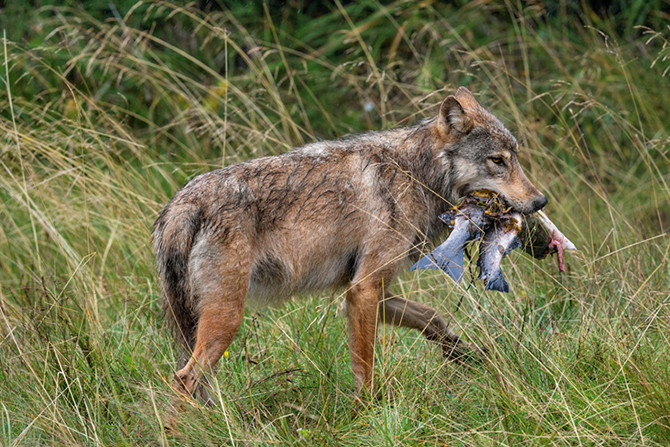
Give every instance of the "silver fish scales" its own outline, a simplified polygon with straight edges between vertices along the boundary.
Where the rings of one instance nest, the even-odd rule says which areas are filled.
[[[577,249],[558,229],[542,210],[527,216],[510,212],[498,198],[497,194],[487,191],[478,191],[466,197],[455,207],[440,217],[452,230],[448,238],[434,250],[411,267],[410,271],[417,269],[440,269],[449,275],[457,284],[461,281],[464,271],[463,262],[465,249],[468,243],[482,239],[477,265],[480,271],[478,279],[484,280],[486,289],[504,292],[509,292],[509,285],[502,274],[500,267],[503,258],[516,248],[522,248],[534,257],[541,259],[550,253],[557,253],[560,273],[564,271],[563,251]]]

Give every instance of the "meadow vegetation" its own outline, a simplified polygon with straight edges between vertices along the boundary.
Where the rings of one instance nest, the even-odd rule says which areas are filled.
[[[670,70],[670,35],[667,1],[632,1],[628,10],[592,11],[582,2],[565,1],[548,8],[541,2],[338,1],[328,2],[234,2],[228,7],[155,1],[87,2],[35,8],[17,1],[0,9],[0,383],[0,445],[492,445],[600,445],[661,446],[670,444],[670,112],[667,104]],[[464,84],[516,134],[522,146],[521,162],[530,178],[549,198],[548,214],[580,249],[567,257],[567,272],[559,275],[552,259],[537,261],[515,252],[504,261],[511,294],[488,292],[469,280],[456,289],[442,272],[406,272],[394,287],[398,294],[436,306],[466,339],[489,346],[495,360],[470,366],[442,361],[439,349],[414,332],[381,326],[375,360],[375,393],[361,405],[355,406],[344,318],[338,315],[343,291],[304,297],[264,311],[247,310],[243,327],[213,381],[217,405],[206,407],[196,400],[186,405],[175,433],[165,433],[162,426],[170,401],[176,351],[160,310],[160,295],[150,240],[151,223],[173,194],[193,175],[242,160],[282,152],[307,142],[358,132],[407,125],[436,113],[440,100]]]

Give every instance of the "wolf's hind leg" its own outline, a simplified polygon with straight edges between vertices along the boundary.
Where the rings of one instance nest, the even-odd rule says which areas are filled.
[[[414,329],[419,331],[429,340],[439,343],[442,347],[443,357],[451,359],[460,359],[473,356],[478,357],[486,353],[486,349],[475,346],[460,339],[448,326],[442,316],[434,309],[428,306],[393,295],[387,295],[379,304],[379,320],[387,324]]]
[[[200,380],[204,372],[210,372],[233,340],[242,322],[245,301],[248,289],[251,261],[245,258],[245,253],[249,252],[247,247],[237,247],[233,250],[229,244],[223,251],[217,244],[204,245],[198,244],[192,252],[190,266],[191,289],[197,302],[199,313],[195,344],[192,355],[184,367],[175,373],[175,389],[180,392],[189,395],[199,386]],[[200,396],[206,396],[206,392],[199,390]]]

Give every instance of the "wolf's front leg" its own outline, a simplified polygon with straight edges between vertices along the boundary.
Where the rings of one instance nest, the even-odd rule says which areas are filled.
[[[393,295],[387,295],[379,304],[379,319],[384,323],[418,330],[429,340],[440,343],[445,358],[461,360],[470,357],[480,358],[487,352],[486,348],[475,346],[460,339],[449,327],[441,315],[431,307]]]
[[[367,279],[353,285],[347,293],[347,313],[349,321],[349,338],[351,361],[356,391],[360,392],[363,387],[371,388],[373,382],[372,378],[374,351],[377,323],[377,308],[381,295],[381,281],[373,281]]]

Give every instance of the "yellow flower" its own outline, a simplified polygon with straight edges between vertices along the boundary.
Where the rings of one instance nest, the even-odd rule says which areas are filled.
[[[228,358],[229,356],[229,351],[224,351],[224,354],[223,354],[225,358]]]

